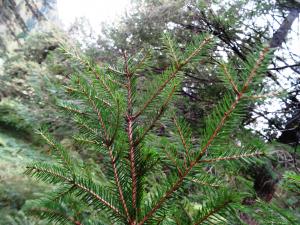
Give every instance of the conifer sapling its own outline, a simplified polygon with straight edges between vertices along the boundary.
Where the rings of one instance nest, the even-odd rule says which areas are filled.
[[[270,49],[266,47],[248,56],[247,62],[243,64],[243,71],[238,71],[229,63],[220,63],[219,75],[225,86],[224,96],[207,118],[196,142],[193,137],[193,133],[187,122],[177,117],[172,108],[175,94],[184,78],[184,70],[189,65],[204,62],[209,56],[214,45],[215,38],[208,33],[197,37],[183,50],[179,48],[171,36],[165,35],[164,42],[167,57],[170,61],[170,66],[150,81],[141,82],[141,74],[145,71],[151,71],[152,58],[150,53],[139,53],[131,57],[127,55],[126,51],[122,51],[122,61],[119,65],[101,67],[82,56],[73,49],[63,48],[64,52],[73,60],[80,62],[81,68],[75,69],[69,85],[65,89],[71,99],[58,102],[59,106],[72,117],[78,128],[78,133],[73,138],[87,148],[93,157],[105,157],[91,172],[87,168],[88,161],[77,159],[45,130],[39,132],[51,148],[56,163],[34,163],[28,166],[26,173],[56,187],[45,198],[31,203],[30,213],[61,224],[126,224],[132,225],[155,224],[230,224],[237,219],[235,210],[240,204],[239,194],[229,190],[222,182],[222,177],[212,176],[206,169],[208,165],[224,162],[228,163],[264,155],[261,144],[255,143],[240,147],[229,142],[231,133],[239,124],[245,113],[245,109],[255,91],[250,86],[258,82],[266,70],[270,56]],[[198,200],[188,201],[193,207],[188,216],[181,209],[184,201],[189,199],[195,187],[203,188],[203,200],[199,209],[194,203]],[[158,137],[154,130],[158,120],[167,121],[172,132],[172,136]]]

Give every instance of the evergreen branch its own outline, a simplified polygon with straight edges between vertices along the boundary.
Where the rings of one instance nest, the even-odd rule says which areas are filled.
[[[84,95],[86,94],[82,91],[80,91],[76,89],[71,87],[65,86],[65,89],[69,92],[75,93],[79,93]],[[101,99],[96,96],[94,96],[94,98],[102,102],[107,106],[110,107],[112,106],[111,103],[110,103],[104,99]]]
[[[201,158],[205,153],[225,123],[225,122],[229,116],[234,110],[240,101],[247,90],[253,78],[257,72],[263,62],[265,58],[267,53],[269,52],[269,48],[265,47],[262,51],[259,57],[249,75],[247,79],[242,88],[242,89],[236,97],[236,100],[232,103],[230,107],[224,114],[216,128],[204,147],[202,149],[193,164],[196,164]]]
[[[87,92],[82,85],[79,79],[77,79],[77,84],[82,87],[82,91],[85,96],[86,96],[94,111],[97,115],[98,121],[103,130],[105,138],[105,142],[109,143],[109,136],[107,132],[106,126],[103,119],[102,115],[99,109],[98,108],[96,103]]]
[[[177,169],[179,175],[182,176],[183,174],[175,158],[170,155],[168,151],[164,148],[162,148],[165,153],[167,157],[174,165]]]
[[[164,196],[160,198],[154,206],[142,219],[138,224],[138,225],[142,225],[149,219],[153,216],[153,215],[163,204],[175,191],[179,189],[184,179],[187,175],[189,172],[187,169],[172,186],[164,195]]]
[[[180,67],[184,66],[190,62],[192,58],[193,58],[199,54],[206,44],[207,45],[213,38],[213,36],[209,35],[203,40],[203,41],[198,48],[195,49],[184,61],[180,63]]]
[[[82,143],[91,144],[100,145],[101,143],[95,140],[92,140],[80,137],[81,136],[73,136],[73,137],[77,142]]]
[[[179,65],[179,61],[175,50],[174,42],[171,37],[171,36],[167,34],[168,35],[165,35],[163,40],[165,40],[165,44],[168,49],[169,50],[172,57],[175,62],[177,68],[178,66],[179,68],[180,63]]]
[[[31,212],[35,214],[35,213],[40,215],[41,213],[42,218],[47,218],[51,221],[58,221],[65,222],[67,221],[75,225],[84,225],[79,221],[74,218],[75,217],[68,216],[58,211],[51,210],[46,208],[34,208],[29,210],[31,211]]]
[[[98,71],[96,70],[94,65],[93,65],[87,60],[81,57],[79,53],[78,52],[72,53],[74,52],[69,51],[65,48],[62,47],[62,50],[68,55],[77,60],[83,65],[90,71],[92,72],[95,77],[105,89],[111,96],[113,99],[114,97],[113,92],[103,79],[99,76]]]
[[[74,120],[79,126],[80,127],[85,129],[93,134],[97,136],[100,135],[97,130],[92,128],[85,123],[85,121],[81,120],[83,119],[78,116],[74,118]]]
[[[26,167],[26,171],[24,173],[31,176],[37,178],[35,179],[41,180],[45,182],[47,182],[51,184],[55,184],[63,182],[69,181],[71,178],[67,176],[67,171],[64,169],[53,165],[49,166],[48,164],[40,163],[39,164],[35,164]]]
[[[123,207],[127,217],[127,219],[130,223],[131,219],[124,196],[118,173],[116,165],[116,159],[113,155],[113,151],[111,147],[112,146],[108,146],[109,151],[109,155],[111,162],[113,170],[115,182],[117,186],[119,194],[119,197],[121,201]]]
[[[123,207],[126,214],[127,220],[130,221],[130,217],[129,213],[125,200],[120,182],[116,165],[116,160],[114,156],[113,155],[113,151],[111,145],[111,140],[107,132],[106,126],[103,119],[100,111],[98,108],[96,103],[95,102],[86,91],[83,87],[83,92],[92,106],[93,109],[97,115],[98,120],[104,132],[105,139],[104,142],[105,145],[108,150],[109,155],[112,166],[114,172],[114,176],[115,182],[118,188],[119,196],[120,199]],[[80,81],[81,80],[77,79],[77,82],[80,86]]]
[[[257,73],[265,58],[267,54],[270,50],[270,48],[269,47],[265,47],[260,54],[259,58],[255,63],[255,65],[251,71],[249,76],[248,77],[248,78],[243,86],[242,90],[240,91],[243,93],[245,93],[254,77]]]
[[[199,225],[205,221],[210,217],[215,214],[224,209],[231,203],[232,203],[232,200],[228,200],[224,202],[222,202],[224,203],[219,206],[215,208],[210,211],[208,211],[206,215],[205,215],[200,219],[193,224],[194,225]]]
[[[108,65],[107,69],[110,70],[110,71],[120,75],[126,75],[126,73],[120,71],[113,68],[109,66]],[[124,86],[123,83],[122,85]]]
[[[73,113],[83,115],[87,115],[87,113],[79,110],[76,106],[75,108],[74,105],[72,105],[66,102],[61,102],[57,105],[61,108],[71,113]]]
[[[165,112],[173,96],[185,66],[194,62],[199,62],[210,46],[212,36],[204,35],[191,44],[185,47],[185,52],[182,57],[179,47],[173,45],[171,37],[166,38],[169,53],[168,57],[173,59],[172,65],[164,70],[158,80],[154,79],[150,87],[146,88],[146,97],[142,99],[141,107],[134,108],[138,99],[135,92],[139,86],[136,75],[145,68],[150,65],[147,60],[148,56],[142,53],[128,59],[124,51],[124,69],[107,67],[103,68],[86,58],[75,55],[83,65],[78,71],[83,72],[72,77],[72,87],[67,88],[72,97],[79,97],[81,101],[68,101],[61,107],[69,112],[78,123],[81,134],[74,138],[79,141],[97,145],[97,151],[104,151],[109,157],[110,165],[108,170],[110,175],[111,181],[108,186],[103,186],[91,179],[96,170],[86,171],[81,170],[82,163],[77,167],[63,146],[51,139],[45,133],[46,140],[55,151],[62,165],[35,164],[28,167],[26,172],[36,179],[63,186],[55,195],[59,203],[68,203],[67,197],[75,197],[73,203],[78,199],[78,203],[85,202],[84,207],[91,206],[102,216],[100,210],[104,210],[106,214],[104,220],[109,219],[113,222],[134,225],[155,224],[165,223],[190,224],[213,223],[224,222],[230,214],[233,206],[229,203],[237,202],[233,195],[222,192],[219,199],[209,199],[209,204],[203,204],[197,218],[185,220],[170,216],[168,207],[175,208],[170,205],[177,202],[179,195],[188,185],[187,181],[200,183],[199,188],[203,187],[209,190],[217,191],[221,189],[212,189],[204,186],[219,187],[219,181],[213,182],[216,178],[202,170],[203,163],[212,163],[222,161],[227,161],[259,156],[265,154],[253,150],[263,149],[256,146],[250,153],[243,151],[236,151],[235,142],[222,142],[237,124],[244,114],[239,110],[250,95],[249,87],[250,83],[254,83],[254,76],[260,74],[265,70],[268,48],[263,49],[258,57],[246,58],[240,73],[235,73],[229,64],[221,64],[223,79],[229,87],[230,93],[224,97],[222,103],[218,105],[209,118],[204,129],[199,149],[195,152],[192,144],[193,136],[189,127],[176,118],[172,118],[179,136],[175,137],[175,143],[171,143],[174,139],[170,138],[161,139],[168,141],[162,152],[162,162],[166,161],[168,167],[154,167],[160,158],[156,148],[161,145],[148,146],[148,142],[143,146],[145,138]],[[59,213],[48,217],[57,218],[61,215],[72,216],[66,220],[78,225],[83,225],[77,220],[77,215],[68,213],[63,204],[58,207],[51,200],[48,205],[40,205],[45,215],[52,210]],[[140,130],[136,130],[136,125],[143,121],[147,124]],[[162,168],[163,179],[157,176],[156,170]],[[187,213],[185,209],[176,210],[175,213]],[[125,76],[125,81],[120,80],[117,74]],[[237,149],[249,149],[249,146],[243,145]],[[183,145],[178,148],[174,146],[179,143]],[[120,126],[124,126],[124,130],[120,131]],[[84,178],[78,175],[84,173]],[[104,188],[112,189],[107,192]],[[153,186],[150,181],[156,182]],[[214,192],[212,198],[216,196]]]
[[[136,73],[136,71],[138,71],[141,67],[142,69],[142,67],[145,63],[150,55],[150,53],[148,50],[147,52],[141,60],[140,59],[137,65],[136,65],[132,71],[132,74]]]
[[[70,187],[68,186],[64,186],[60,189],[56,190],[53,194],[52,202],[58,202],[60,201],[69,194],[71,194],[71,193],[75,187],[74,185]]]
[[[59,143],[55,142],[55,140],[51,137],[49,133],[44,132],[44,131],[41,130],[38,132],[42,137],[55,151],[58,155],[60,159],[65,163],[62,164],[70,170],[73,171],[73,164],[72,160],[70,156],[63,146]]]
[[[175,68],[169,76],[162,84],[144,104],[139,111],[135,113],[134,118],[136,118],[140,116],[146,109],[151,103],[164,89],[168,84],[169,82],[175,78],[177,74],[185,65],[189,63],[190,60],[198,54],[200,53],[200,52],[204,47],[206,45],[212,40],[212,36],[209,36],[204,39],[204,40],[199,46],[199,47],[190,54],[184,61],[180,63],[178,67]]]
[[[239,94],[239,92],[238,88],[229,72],[225,64],[222,64],[221,66],[226,77],[231,85],[233,89],[236,94]]]
[[[177,85],[174,85],[167,97],[167,98],[162,105],[158,111],[155,116],[152,120],[148,126],[139,137],[136,141],[135,144],[138,145],[145,137],[149,131],[153,128],[155,124],[163,114],[168,105],[171,100],[174,93],[177,87]]]
[[[217,188],[222,187],[220,185],[216,184],[214,184],[202,181],[203,180],[195,179],[196,178],[192,179],[193,182],[203,185],[212,187]]]
[[[118,99],[117,101],[117,119],[114,131],[110,140],[108,143],[108,144],[110,147],[113,143],[118,132],[119,128],[120,118],[120,113],[121,115],[120,110],[120,104]]]
[[[234,110],[237,106],[240,101],[243,94],[243,92],[241,92],[240,95],[237,96],[235,101],[233,102],[229,108],[224,114],[214,130],[212,134],[207,141],[205,145],[197,156],[195,160],[191,163],[191,166],[194,166],[201,158],[206,152],[209,147],[215,139],[224,125],[230,115]]]
[[[36,177],[41,180],[45,181],[49,180],[49,176],[53,177],[58,178],[63,182],[69,183],[71,185],[80,189],[89,194],[100,202],[105,206],[110,209],[119,216],[123,217],[122,213],[115,207],[110,203],[104,199],[103,198],[88,187],[87,187],[82,184],[76,182],[76,180],[66,176],[61,173],[59,173],[50,168],[43,167],[43,168],[38,167],[34,165],[32,166],[28,166],[27,169],[26,174],[31,174],[31,175]]]
[[[212,143],[224,125],[229,116],[234,110],[247,90],[250,83],[260,67],[269,51],[269,47],[265,47],[260,54],[260,55],[249,75],[248,78],[244,84],[242,89],[236,97],[236,99],[231,105],[227,111],[226,111],[212,134],[196,158],[190,164],[190,165],[171,187],[164,195],[164,196],[160,198],[154,206],[142,219],[137,225],[141,225],[145,223],[148,219],[152,217],[155,212],[161,207],[170,196],[180,188],[184,180],[190,172],[199,161],[203,155],[204,155],[208,148]]]
[[[136,150],[136,146],[134,142],[133,133],[133,129],[134,119],[132,115],[133,107],[133,103],[132,82],[132,74],[129,70],[128,65],[128,61],[126,52],[123,53],[125,62],[124,66],[125,74],[126,72],[127,84],[127,113],[126,117],[127,123],[127,132],[130,150],[129,151],[130,168],[132,183],[132,199],[133,209],[134,207],[136,213],[137,209],[136,206],[137,200],[137,179],[136,164],[135,160],[136,156],[135,157]]]
[[[187,164],[190,160],[189,158],[190,150],[183,134],[183,132],[176,118],[177,117],[173,117],[173,120],[179,134],[181,142],[183,146],[185,151],[184,158],[184,164],[186,168],[188,164]]]
[[[261,152],[256,152],[254,153],[244,154],[228,156],[215,158],[209,159],[199,160],[198,163],[208,163],[222,161],[235,160],[243,158],[255,157],[263,155],[265,155],[265,153]]]

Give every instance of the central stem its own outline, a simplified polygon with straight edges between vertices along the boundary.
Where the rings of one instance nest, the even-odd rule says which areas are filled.
[[[136,206],[137,198],[137,177],[136,173],[135,156],[136,158],[135,151],[135,146],[133,133],[133,129],[135,117],[133,115],[133,103],[132,82],[132,75],[128,68],[128,62],[126,53],[124,53],[125,65],[125,72],[127,80],[127,113],[126,117],[127,123],[127,132],[129,144],[129,155],[130,165],[132,184],[132,203],[133,209],[137,212]],[[132,221],[132,225],[136,224],[136,222]]]

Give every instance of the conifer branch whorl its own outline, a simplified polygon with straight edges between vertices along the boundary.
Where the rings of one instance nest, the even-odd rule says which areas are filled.
[[[138,225],[143,225],[146,221],[152,217],[155,212],[159,209],[172,194],[178,190],[186,177],[192,170],[196,164],[200,161],[202,157],[210,146],[224,125],[226,121],[231,114],[237,106],[243,96],[247,90],[253,78],[256,74],[261,65],[266,58],[267,53],[269,52],[269,48],[265,47],[261,52],[259,57],[253,66],[253,68],[250,72],[244,84],[242,89],[236,97],[236,98],[230,106],[224,113],[216,127],[206,143],[194,160],[190,164],[183,173],[176,181],[171,187],[157,202],[154,206],[143,218]]]
[[[233,140],[227,140],[245,115],[244,107],[251,98],[250,86],[259,74],[263,74],[266,70],[269,52],[269,48],[264,48],[259,55],[252,53],[243,65],[244,71],[237,73],[231,63],[221,64],[220,77],[227,86],[224,96],[206,120],[200,134],[196,134],[190,125],[181,118],[176,118],[177,113],[172,111],[176,107],[170,107],[174,96],[184,78],[184,71],[204,60],[210,52],[214,38],[208,34],[193,38],[191,44],[184,46],[185,50],[174,42],[174,38],[165,35],[165,56],[171,63],[159,75],[148,78],[151,82],[147,83],[148,79],[144,74],[153,73],[153,64],[149,63],[151,51],[130,56],[124,51],[122,59],[116,66],[103,68],[76,53],[67,53],[79,62],[80,67],[71,78],[66,91],[68,95],[67,101],[58,102],[62,110],[68,113],[78,127],[78,133],[74,134],[74,139],[87,146],[86,151],[91,153],[89,160],[93,161],[95,153],[98,160],[101,153],[101,165],[97,159],[92,164],[94,168],[88,168],[86,157],[78,160],[59,143],[46,132],[40,132],[53,151],[58,163],[36,163],[27,167],[26,173],[42,181],[58,186],[54,193],[56,197],[51,199],[56,202],[48,208],[43,206],[41,215],[48,219],[55,218],[60,222],[64,221],[63,214],[55,214],[56,206],[69,201],[66,196],[84,204],[85,210],[95,216],[95,223],[104,223],[136,225],[167,223],[173,224],[177,222],[173,215],[182,203],[182,196],[188,196],[184,192],[192,192],[194,188],[205,188],[205,199],[200,210],[189,218],[188,224],[213,223],[215,218],[225,221],[237,200],[237,195],[226,192],[226,184],[218,176],[213,176],[207,171],[208,165],[215,166],[226,162],[230,165],[234,160],[249,159],[263,155],[264,150],[256,143],[238,146]],[[82,225],[86,221],[79,222],[78,217],[70,210],[64,220],[77,225]],[[155,128],[159,120],[165,127],[170,128],[170,132],[156,132]],[[209,190],[214,190],[210,196]]]

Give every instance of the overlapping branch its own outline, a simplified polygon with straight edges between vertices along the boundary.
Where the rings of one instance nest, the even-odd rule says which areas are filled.
[[[214,131],[206,143],[202,148],[196,158],[191,162],[189,166],[184,172],[171,187],[157,202],[154,206],[142,219],[137,225],[141,225],[145,223],[148,219],[152,217],[157,210],[163,205],[170,196],[180,188],[184,180],[188,175],[194,167],[200,161],[202,157],[206,152],[209,147],[217,136],[220,131],[224,125],[226,121],[230,115],[234,110],[247,90],[253,78],[257,73],[263,62],[266,56],[269,51],[268,47],[264,48],[250,73],[241,90],[237,95],[235,100],[224,114]]]
[[[46,180],[48,179],[48,175],[54,178],[56,178],[60,179],[60,180],[80,189],[89,194],[100,202],[105,206],[110,209],[119,216],[124,217],[124,215],[114,206],[99,195],[89,188],[85,186],[82,184],[76,182],[76,180],[50,169],[38,167],[33,165],[34,166],[28,166],[27,169],[26,173],[29,174],[36,175],[37,178],[42,180]]]
[[[152,102],[164,89],[169,83],[169,82],[175,78],[177,74],[185,65],[189,63],[192,58],[199,54],[204,47],[205,46],[210,42],[212,41],[213,37],[211,36],[207,36],[204,40],[186,59],[177,66],[169,76],[158,88],[152,95],[144,104],[138,112],[136,112],[134,116],[135,118],[140,116]]]

